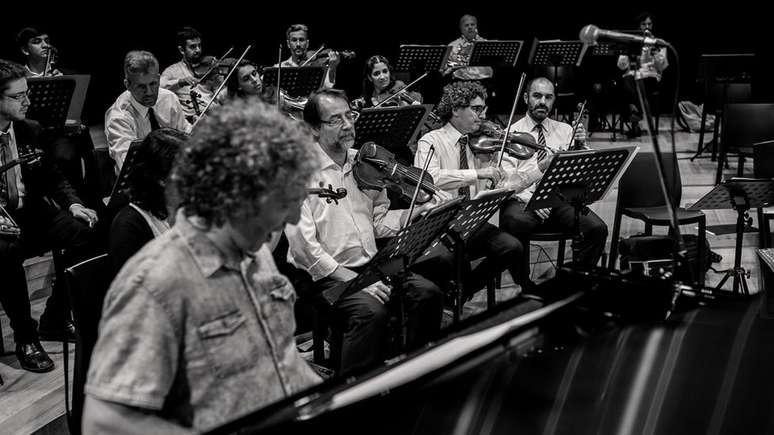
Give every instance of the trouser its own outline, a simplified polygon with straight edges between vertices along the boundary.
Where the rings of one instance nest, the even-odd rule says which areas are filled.
[[[16,343],[27,343],[37,340],[37,323],[32,317],[26,277],[23,263],[26,258],[39,254],[50,248],[58,249],[67,248],[66,255],[63,259],[66,267],[88,258],[90,254],[90,231],[87,224],[74,218],[69,212],[57,209],[39,200],[39,203],[25,204],[24,209],[12,211],[11,215],[20,227],[21,235],[18,239],[0,235],[0,273],[3,283],[0,293],[0,302],[9,318]],[[56,276],[57,285],[53,286],[51,295],[48,299],[44,313],[41,317],[43,322],[57,326],[62,325],[69,317],[69,301],[62,276]],[[59,266],[58,270],[65,269]]]
[[[642,118],[642,110],[637,92],[635,78],[631,75],[627,75],[621,79],[622,101],[622,115],[626,120],[630,119],[631,115],[635,115],[639,118]],[[645,87],[646,98],[651,106],[651,112],[655,113],[656,107],[653,107],[654,102],[651,98],[658,89],[658,80],[654,77],[648,77],[643,79]]]
[[[544,221],[533,211],[525,211],[524,208],[526,204],[517,199],[511,198],[504,203],[500,212],[500,227],[520,240],[526,245],[530,234],[537,231],[560,231],[571,235],[574,230],[574,208],[566,204],[552,208],[549,217]],[[587,215],[580,214],[580,230],[583,237],[579,245],[579,258],[573,258],[574,263],[590,266],[596,265],[604,249],[608,231],[606,224],[593,212],[589,211]]]

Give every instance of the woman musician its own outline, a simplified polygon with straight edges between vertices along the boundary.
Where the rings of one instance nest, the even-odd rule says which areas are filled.
[[[405,91],[395,95],[406,86],[402,81],[394,79],[391,74],[391,67],[389,61],[386,57],[379,55],[374,55],[367,60],[364,68],[363,87],[363,94],[351,104],[358,110],[365,108],[373,107],[381,103],[385,100],[390,99],[381,107],[398,106],[403,106],[413,104],[421,104],[423,100],[422,96],[419,92],[413,91]]]

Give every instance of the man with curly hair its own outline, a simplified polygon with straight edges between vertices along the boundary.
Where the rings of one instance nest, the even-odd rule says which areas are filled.
[[[345,94],[339,90],[323,90],[311,97],[304,110],[304,118],[311,126],[319,146],[315,147],[315,161],[319,162],[320,169],[314,176],[310,186],[329,185],[347,188],[347,196],[336,205],[315,197],[309,197],[304,201],[298,226],[288,226],[285,231],[289,244],[288,259],[291,264],[310,275],[318,291],[324,291],[356,277],[377,253],[376,238],[393,237],[409,217],[407,210],[390,210],[386,190],[361,190],[354,178],[353,167],[357,151],[352,149],[355,139],[354,124],[356,117]],[[387,352],[389,311],[388,306],[392,296],[392,287],[380,281],[353,294],[339,298],[333,305],[333,326],[336,345],[341,335],[341,352],[332,352],[333,367],[343,371],[384,361]],[[420,346],[435,338],[440,328],[442,308],[442,293],[438,286],[423,276],[425,272],[414,269],[404,282],[402,299],[408,323],[407,344],[412,348]],[[432,207],[431,202],[415,208],[415,215]]]
[[[319,378],[296,351],[293,333],[295,329],[293,306],[296,295],[290,282],[278,272],[266,243],[272,232],[298,220],[300,203],[306,196],[305,186],[314,169],[311,138],[303,129],[266,104],[256,100],[246,100],[215,108],[199,125],[177,157],[171,176],[181,205],[173,227],[143,247],[119,272],[105,299],[99,337],[89,368],[83,426],[85,433],[114,433],[119,428],[126,433],[174,433],[203,432],[317,383]]]
[[[444,87],[442,97],[436,110],[439,115],[446,123],[442,127],[427,133],[419,140],[414,165],[423,168],[433,146],[434,150],[427,169],[437,186],[454,196],[474,197],[479,191],[485,190],[488,182],[498,185],[514,172],[509,173],[477,158],[469,148],[469,135],[479,130],[485,115],[487,92],[479,82],[455,82]],[[463,285],[468,298],[485,286],[492,276],[508,268],[515,282],[520,282],[519,264],[523,251],[523,246],[516,238],[502,231],[492,224],[486,223],[468,240],[466,248],[471,259],[486,257],[471,273],[466,275]]]

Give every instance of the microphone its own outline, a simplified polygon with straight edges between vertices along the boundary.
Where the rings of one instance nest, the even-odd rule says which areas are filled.
[[[579,38],[584,44],[591,45],[596,45],[598,40],[607,40],[630,44],[665,46],[669,44],[662,39],[649,36],[642,36],[601,29],[591,23],[580,30]]]

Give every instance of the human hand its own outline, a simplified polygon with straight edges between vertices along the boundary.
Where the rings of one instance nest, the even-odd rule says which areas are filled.
[[[490,167],[486,168],[476,169],[477,174],[477,178],[482,179],[490,179],[495,187],[503,180],[505,176],[505,172],[502,168],[496,167]]]
[[[183,77],[179,79],[178,80],[178,87],[181,88],[187,86],[193,86],[196,82],[196,80],[192,77]]]
[[[585,147],[585,143],[587,138],[587,133],[583,123],[579,122],[576,129],[574,137],[575,143],[575,148],[577,149]]]
[[[76,218],[80,219],[88,223],[89,227],[93,227],[98,221],[98,217],[95,211],[76,203],[71,205],[69,209],[70,213]]]
[[[551,162],[555,156],[556,155],[549,151],[546,156],[541,160],[538,161],[538,168],[541,172],[545,172],[548,168],[550,166]]]
[[[337,51],[330,51],[328,55],[328,60],[329,66],[335,67],[340,61],[340,57]]]
[[[539,209],[535,210],[535,212],[541,219],[546,220],[550,215],[551,208],[544,208],[543,209]]]
[[[383,304],[389,302],[391,291],[390,287],[385,284],[381,281],[379,281],[363,289],[363,291],[377,299],[377,300]]]

